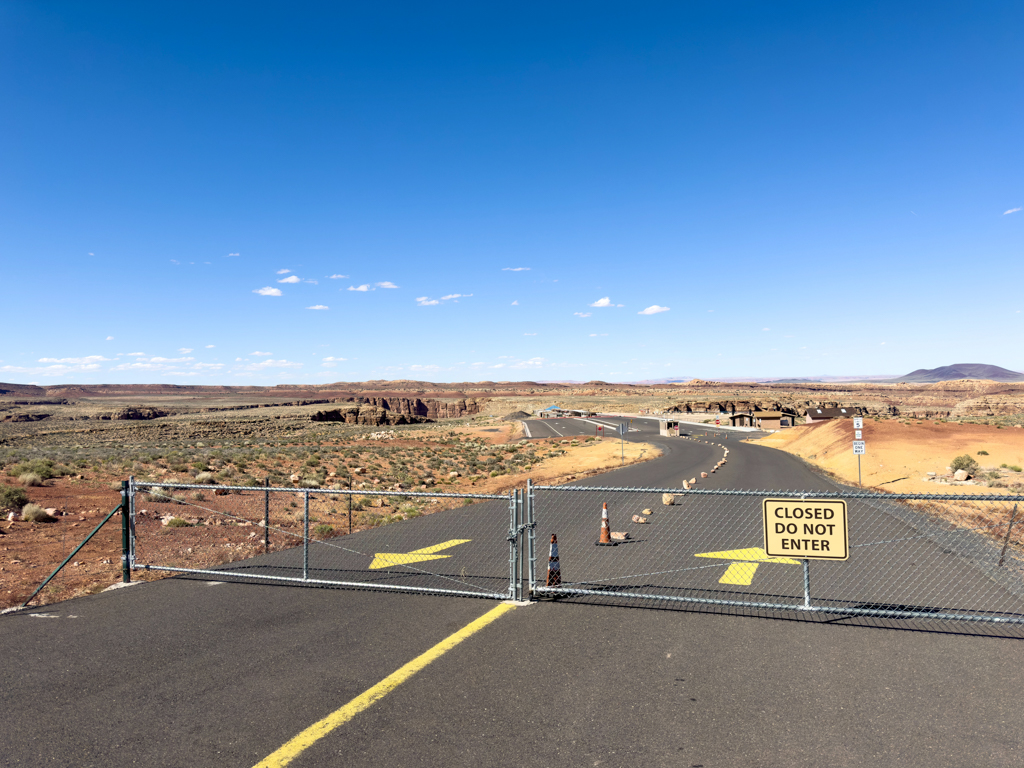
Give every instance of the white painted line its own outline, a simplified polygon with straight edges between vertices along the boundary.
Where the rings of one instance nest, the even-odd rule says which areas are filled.
[[[619,422],[603,422],[595,420],[580,417],[577,420],[605,427],[610,427],[618,430]]]

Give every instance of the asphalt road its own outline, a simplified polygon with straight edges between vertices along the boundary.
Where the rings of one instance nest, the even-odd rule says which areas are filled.
[[[294,766],[765,766],[1009,766],[1022,764],[1022,734],[1017,704],[1024,675],[1024,643],[1015,640],[643,608],[540,602],[517,608],[465,641],[295,758]],[[292,737],[495,606],[493,600],[229,583],[175,577],[0,618],[0,641],[6,651],[0,677],[0,766],[253,766]],[[747,446],[730,436],[728,471],[714,474],[702,487],[825,490],[835,487],[784,453]],[[666,444],[665,457],[599,477],[609,486],[673,486],[722,452],[712,444],[652,436],[649,423],[628,437]],[[594,424],[563,425],[588,435]]]

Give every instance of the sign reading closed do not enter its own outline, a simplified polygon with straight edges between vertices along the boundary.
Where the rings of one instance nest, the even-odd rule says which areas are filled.
[[[803,559],[834,560],[848,560],[848,534],[846,501],[837,500],[765,499],[763,503],[765,553],[770,556]]]

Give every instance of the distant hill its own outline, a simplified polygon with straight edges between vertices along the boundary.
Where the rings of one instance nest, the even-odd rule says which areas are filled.
[[[1024,381],[1024,373],[1011,371],[998,366],[982,364],[955,364],[932,369],[918,369],[904,376],[894,379],[895,382],[918,383],[933,383],[945,381],[967,379],[980,379],[1001,382],[1019,382]]]

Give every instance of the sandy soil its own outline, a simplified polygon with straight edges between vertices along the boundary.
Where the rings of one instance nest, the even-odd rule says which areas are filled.
[[[920,422],[878,421],[865,419],[863,433],[867,453],[861,457],[861,472],[864,486],[896,493],[940,493],[1003,494],[1015,492],[1007,487],[987,487],[984,481],[969,485],[956,485],[924,480],[928,472],[935,472],[937,476],[947,475],[950,462],[956,457],[965,454],[972,456],[985,471],[998,471],[1005,486],[1024,483],[1024,473],[999,468],[1001,464],[1024,466],[1024,429],[981,425],[924,421]],[[852,450],[854,434],[852,420],[837,420],[783,430],[753,442],[790,452],[855,486],[858,476],[858,461]],[[978,451],[987,451],[987,455],[978,455]]]

